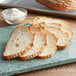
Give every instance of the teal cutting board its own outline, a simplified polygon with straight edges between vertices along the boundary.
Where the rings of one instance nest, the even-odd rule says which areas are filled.
[[[25,61],[21,61],[18,59],[8,60],[4,60],[2,55],[6,44],[9,38],[11,31],[17,26],[11,26],[9,27],[0,28],[0,76],[6,76],[20,73],[27,72],[40,69],[51,67],[64,64],[74,62],[76,62],[76,32],[74,32],[74,35],[72,40],[68,47],[64,50],[58,51],[54,54],[55,55],[50,58],[44,59],[38,59],[36,58],[31,60]],[[28,24],[24,25],[27,26],[31,26]]]

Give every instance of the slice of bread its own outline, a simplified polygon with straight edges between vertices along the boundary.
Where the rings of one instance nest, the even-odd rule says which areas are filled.
[[[22,55],[32,47],[32,44],[34,40],[34,34],[33,33],[29,31],[29,27],[27,26],[28,27],[24,26],[18,26],[18,28],[17,26],[11,34],[7,44],[5,48],[5,50],[3,54],[4,58],[6,59],[10,59],[15,58]]]
[[[46,58],[51,56],[56,52],[57,48],[57,39],[55,35],[47,31],[46,33],[46,37],[47,45],[46,46],[40,54],[39,53],[37,57],[41,59]]]
[[[46,45],[46,35],[45,35],[40,32],[36,32],[35,35],[35,37],[32,48],[31,49],[21,56],[20,57],[21,60],[26,60],[31,59],[35,57],[40,53],[41,53],[41,52]]]
[[[63,26],[61,24],[55,23],[45,23],[43,22],[36,25],[39,26],[37,25],[42,26],[54,27],[59,28],[63,31],[68,34],[69,38],[69,40],[70,42],[73,36],[73,33],[71,29]]]
[[[57,45],[59,50],[62,50],[65,49],[68,45],[72,36],[71,36],[72,33],[69,32],[68,30],[64,29],[64,31],[63,30],[61,30],[62,27],[61,28],[57,28],[60,27],[60,25],[55,24],[56,27],[54,27],[52,25],[50,26],[51,27],[44,25],[43,26],[41,25],[40,26],[38,25],[38,26],[36,26],[36,27],[35,26],[32,26],[32,27],[35,27],[36,29],[39,28],[41,32],[42,30],[44,31],[44,30],[47,30],[54,34],[58,39]],[[34,30],[35,33],[37,30],[34,30],[34,28],[30,28]],[[66,33],[66,32],[68,32]],[[40,23],[41,24],[41,23]],[[45,26],[45,27],[44,27]],[[51,26],[52,26],[52,27]],[[40,28],[39,27],[40,27]],[[70,35],[69,34],[70,34]],[[62,39],[62,40],[61,40]]]
[[[63,20],[51,18],[38,16],[39,17],[35,17],[32,21],[31,19],[30,24],[33,26],[38,26],[36,25],[42,22],[47,23],[57,23],[62,25],[62,26],[70,28],[70,24],[67,22]]]
[[[55,35],[58,39],[57,46],[59,50],[62,50],[66,48],[69,43],[69,39],[67,38],[69,38],[67,33],[63,32],[60,28],[52,27],[48,28],[50,27],[44,27],[44,29],[49,31]]]

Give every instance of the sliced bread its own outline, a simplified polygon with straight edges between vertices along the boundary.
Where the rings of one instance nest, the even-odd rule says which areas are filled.
[[[67,33],[63,32],[60,28],[52,27],[48,28],[50,27],[44,27],[46,31],[47,30],[50,31],[52,33],[58,38],[57,45],[58,49],[61,50],[65,49],[69,43],[69,39],[67,38],[69,38]]]
[[[36,25],[42,22],[47,23],[57,23],[62,25],[62,26],[70,28],[70,24],[67,22],[63,20],[51,18],[38,16],[39,17],[35,17],[32,21],[31,19],[30,24],[33,26],[38,26]]]
[[[26,60],[31,59],[35,57],[40,53],[41,53],[41,52],[46,45],[46,37],[45,36],[47,35],[45,35],[40,32],[36,32],[35,35],[35,36],[32,48],[31,49],[21,56],[20,57],[21,60]]]
[[[65,32],[66,29],[64,29],[64,31],[63,30],[61,30],[61,28],[57,28],[60,27],[60,25],[57,25],[55,24],[57,27],[53,27],[53,26],[52,27],[51,26],[49,27],[45,25],[45,27],[40,25],[40,26],[36,26],[36,27],[35,26],[32,26],[32,27],[39,28],[40,29],[40,31],[43,31],[46,30],[52,33],[58,38],[57,46],[59,50],[62,50],[65,49],[68,45],[70,41],[71,37],[68,35],[69,33],[67,33]],[[34,30],[34,28],[30,28],[34,30],[34,32],[36,32],[36,30]],[[40,27],[40,28],[39,27]]]
[[[64,27],[60,24],[56,23],[45,23],[43,22],[36,25],[39,26],[37,25],[42,26],[54,27],[59,28],[63,31],[68,34],[69,38],[69,40],[70,42],[73,36],[73,33],[71,29],[66,27]]]
[[[46,46],[40,54],[39,53],[37,57],[41,59],[46,58],[51,56],[56,52],[57,48],[57,39],[55,35],[47,31],[46,33],[46,37],[47,45]]]
[[[34,34],[33,33],[29,31],[29,27],[23,26],[19,26],[14,29],[14,30],[11,34],[7,44],[5,48],[5,50],[3,54],[4,58],[6,59],[10,59],[15,58],[22,55],[32,47],[32,44],[34,40]]]

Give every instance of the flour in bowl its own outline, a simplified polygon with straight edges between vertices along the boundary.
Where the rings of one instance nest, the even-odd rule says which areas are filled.
[[[14,23],[18,23],[24,20],[27,15],[27,10],[26,10],[22,8],[8,8],[10,9],[5,9],[2,13],[2,15],[7,23],[9,19],[10,22],[11,20],[10,24],[11,22]]]

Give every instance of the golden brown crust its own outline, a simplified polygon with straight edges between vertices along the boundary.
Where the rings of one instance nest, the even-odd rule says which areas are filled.
[[[55,0],[56,2],[57,3],[50,1],[52,0],[36,0],[36,2],[38,2],[48,7],[49,8],[57,10],[65,11],[69,11],[76,10],[76,1],[72,2],[71,0],[71,2],[67,2],[64,0],[66,2],[61,2],[57,0]]]
[[[26,52],[31,48],[31,44],[29,45],[25,48],[26,50],[21,51],[18,53],[6,56],[4,55],[3,54],[4,58],[4,59],[9,60],[13,58],[15,58],[22,55]]]
[[[17,28],[26,28],[27,27],[29,30],[29,26],[21,26],[17,26],[12,32],[8,41],[4,51],[3,53],[4,59],[10,59],[15,58],[22,55],[32,47],[30,43],[26,48],[26,51],[25,49],[15,54],[10,55],[6,56],[5,53],[6,50],[8,45],[9,40],[10,40],[13,33]],[[28,31],[30,32],[34,35],[30,30]]]
[[[57,46],[57,50],[63,50],[69,45],[69,41],[65,46]]]

